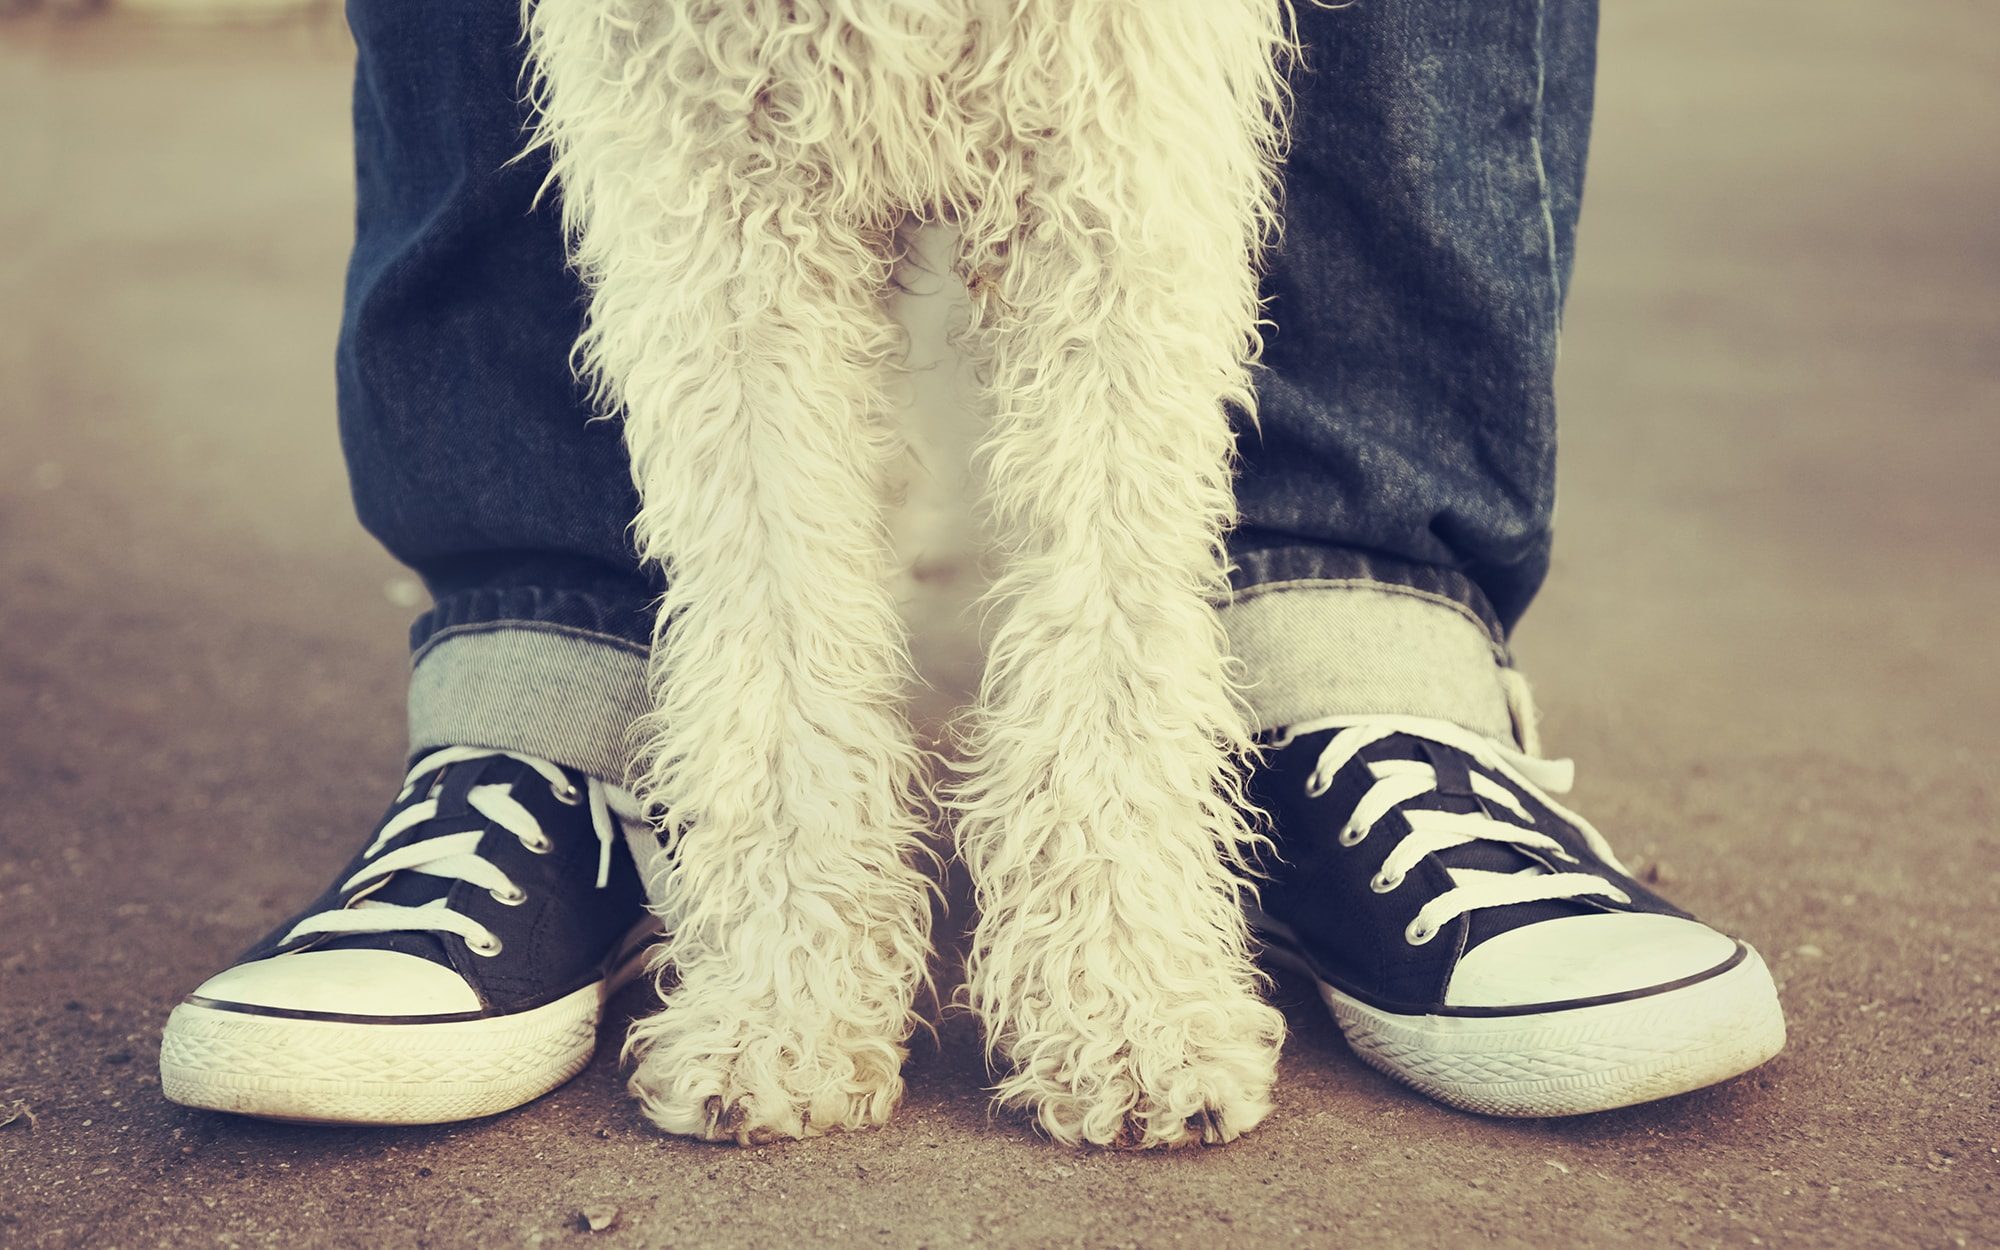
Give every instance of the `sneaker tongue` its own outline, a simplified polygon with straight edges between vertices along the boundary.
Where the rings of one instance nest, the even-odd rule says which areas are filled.
[[[432,776],[428,795],[436,800],[438,819],[468,822],[467,826],[485,820],[470,804],[470,792],[476,786],[486,784],[513,785],[527,769],[526,764],[501,756],[490,756],[447,765]]]
[[[1455,749],[1421,739],[1407,739],[1407,748],[1394,752],[1394,758],[1415,759],[1429,763],[1438,776],[1437,790],[1417,801],[1427,809],[1489,815],[1509,823],[1518,823],[1517,815],[1480,797],[1472,788],[1467,756]],[[1436,852],[1429,858],[1449,870],[1456,884],[1464,884],[1479,873],[1544,875],[1550,870],[1533,856],[1507,843],[1478,840]],[[1467,950],[1499,933],[1544,920],[1593,912],[1595,908],[1570,900],[1547,900],[1474,910],[1468,914]]]
[[[1503,820],[1511,816],[1495,810],[1473,790],[1470,771],[1465,756],[1456,750],[1418,738],[1404,757],[1428,762],[1437,776],[1436,791],[1417,800],[1426,809],[1500,816]],[[1544,871],[1539,862],[1515,847],[1501,842],[1475,841],[1433,853],[1432,860],[1449,869],[1471,869],[1489,872],[1512,873],[1525,870]]]
[[[528,767],[506,757],[490,757],[448,765],[434,776],[428,794],[438,800],[438,816],[404,832],[385,850],[444,834],[482,828],[487,819],[470,806],[469,793],[476,784],[513,784]],[[437,963],[450,963],[441,935],[427,932],[397,931],[333,936],[319,944],[319,948],[388,950],[417,955]],[[360,905],[364,910],[368,901],[412,907],[440,903],[457,882],[419,872],[395,872]]]

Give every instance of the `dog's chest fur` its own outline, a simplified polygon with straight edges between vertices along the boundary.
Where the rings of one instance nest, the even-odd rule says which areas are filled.
[[[1136,69],[1133,58],[1154,62],[1209,56],[1263,4],[1258,0],[682,0],[629,4],[636,17],[633,53],[674,68],[654,81],[671,85],[674,122],[712,134],[718,146],[750,149],[779,164],[827,177],[838,168],[845,203],[918,207],[961,203],[1039,144],[1057,140],[1079,115],[1108,116],[1149,108],[1148,96],[1174,88],[1173,76]]]

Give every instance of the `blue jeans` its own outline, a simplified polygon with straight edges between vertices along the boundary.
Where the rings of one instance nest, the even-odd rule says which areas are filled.
[[[1554,478],[1553,372],[1583,176],[1594,80],[1596,0],[1446,0],[1327,9],[1295,6],[1307,60],[1292,78],[1296,98],[1282,237],[1263,283],[1272,322],[1258,387],[1262,432],[1238,421],[1240,523],[1230,537],[1232,598],[1221,607],[1233,649],[1249,670],[1260,728],[1345,710],[1439,715],[1491,734],[1521,736],[1506,639],[1548,571]],[[624,727],[640,707],[657,572],[640,566],[625,529],[638,504],[616,426],[593,422],[567,357],[581,324],[582,292],[565,263],[553,192],[534,205],[547,162],[507,163],[524,141],[520,33],[514,0],[348,0],[359,56],[354,103],[358,217],[337,354],[341,431],[361,522],[428,585],[436,604],[413,625],[412,749],[464,741],[533,751],[607,777],[624,772]]]

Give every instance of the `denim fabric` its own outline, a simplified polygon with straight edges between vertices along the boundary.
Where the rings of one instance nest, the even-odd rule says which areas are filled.
[[[1250,551],[1231,578],[1243,582],[1219,608],[1231,655],[1242,664],[1254,730],[1267,731],[1332,714],[1399,714],[1449,720],[1481,734],[1525,747],[1533,728],[1519,723],[1526,694],[1515,677],[1499,623],[1478,587],[1453,570],[1400,562],[1351,550],[1304,546]]]
[[[1235,596],[1223,611],[1233,644],[1268,694],[1259,720],[1360,709],[1420,710],[1498,733],[1491,688],[1507,690],[1505,640],[1548,570],[1554,478],[1553,373],[1590,124],[1596,17],[1595,0],[1366,0],[1332,11],[1296,2],[1307,64],[1294,77],[1293,140],[1284,176],[1285,230],[1262,286],[1272,327],[1258,384],[1261,431],[1238,421],[1240,524],[1229,538]],[[414,627],[413,733],[528,734],[524,726],[572,714],[586,678],[614,683],[570,755],[610,768],[603,725],[630,710],[637,652],[648,641],[657,574],[639,568],[625,528],[638,505],[616,427],[592,422],[567,360],[580,324],[582,290],[565,266],[553,188],[535,205],[548,165],[536,156],[508,166],[524,140],[518,7],[510,0],[347,0],[359,56],[354,101],[358,217],[337,356],[341,429],[359,515],[369,531],[422,576],[438,603]],[[500,686],[481,664],[526,665]],[[574,646],[602,645],[614,679]],[[480,632],[536,634],[470,645]]]
[[[357,217],[336,358],[340,425],[357,511],[365,527],[423,578],[438,603],[412,633],[417,649],[438,629],[515,621],[548,622],[642,645],[651,638],[648,602],[660,587],[639,565],[625,529],[638,506],[619,430],[612,422],[589,423],[585,398],[569,367],[569,350],[581,328],[582,291],[566,265],[554,192],[533,204],[549,168],[542,158],[506,165],[525,143],[519,8],[512,0],[350,0],[348,15],[359,53],[354,94]]]
[[[649,707],[645,679],[647,652],[641,645],[530,618],[514,617],[501,624],[466,625],[435,631],[415,655],[408,699],[411,756],[448,744],[493,747],[542,757],[614,783],[626,782],[631,771],[633,722]]]
[[[1262,288],[1272,323],[1257,392],[1262,434],[1239,421],[1241,522],[1230,540],[1239,588],[1302,573],[1301,560],[1329,581],[1380,573],[1400,583],[1414,567],[1448,571],[1451,596],[1512,629],[1549,567],[1555,449],[1553,381],[1561,307],[1569,278],[1592,106],[1596,25],[1595,0],[1367,0],[1332,11],[1296,4],[1306,65],[1291,78],[1296,97],[1292,144],[1284,172],[1284,233]]]

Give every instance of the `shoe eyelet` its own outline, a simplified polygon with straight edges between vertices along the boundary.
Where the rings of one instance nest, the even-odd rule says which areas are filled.
[[[1332,778],[1321,779],[1317,777],[1309,777],[1304,787],[1305,797],[1318,798],[1324,795],[1330,789]]]
[[[476,938],[469,938],[465,940],[466,947],[473,953],[482,957],[491,958],[499,955],[503,949],[503,944],[498,937],[490,937],[482,939]]]
[[[1412,946],[1421,946],[1434,938],[1439,930],[1422,928],[1415,920],[1405,930],[1405,941]]]
[[[554,796],[558,801],[568,806],[578,806],[583,800],[583,792],[573,784],[567,784],[562,787],[553,789]]]
[[[525,902],[528,894],[517,886],[508,891],[494,890],[488,891],[494,901],[507,906],[517,906]]]
[[[532,853],[538,855],[547,855],[553,850],[553,842],[544,835],[535,839],[522,839],[523,846]]]
[[[1350,827],[1343,827],[1336,840],[1340,846],[1350,848],[1355,846],[1365,839],[1369,830]]]
[[[1390,878],[1384,874],[1377,874],[1369,883],[1371,890],[1378,894],[1388,893],[1399,887],[1405,879],[1401,876]]]

